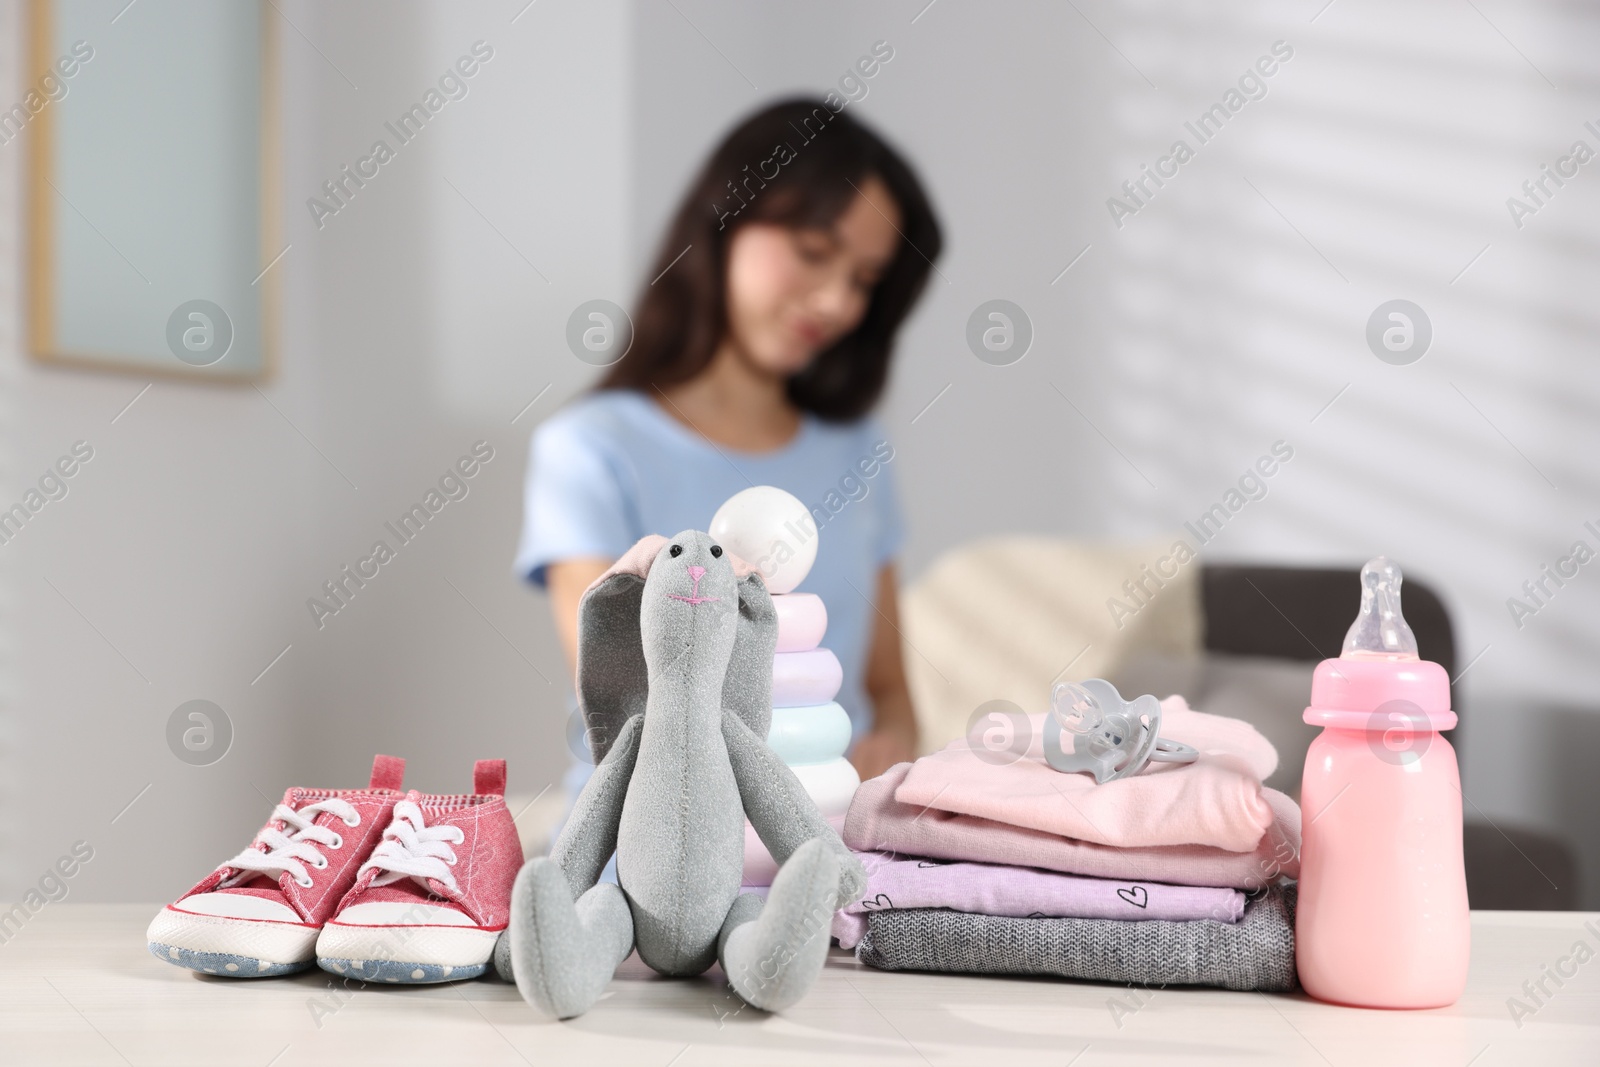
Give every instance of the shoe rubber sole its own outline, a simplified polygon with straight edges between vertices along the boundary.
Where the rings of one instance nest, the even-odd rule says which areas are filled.
[[[276,962],[243,955],[219,952],[204,952],[152,941],[147,944],[152,954],[163,961],[195,971],[222,977],[254,978],[279,976],[304,971],[312,966],[311,961],[295,962]]]
[[[381,982],[393,984],[429,984],[478,978],[488,970],[488,962],[459,966],[411,961],[339,959],[319,956],[316,963],[323,970],[341,977],[367,982]]]
[[[333,922],[325,926],[317,942],[317,965],[330,973],[363,981],[405,984],[426,984],[477,978],[487,971],[500,931],[471,927],[429,926],[395,926],[369,927]]]

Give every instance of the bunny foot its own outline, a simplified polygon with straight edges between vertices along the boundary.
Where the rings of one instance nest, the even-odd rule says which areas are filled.
[[[633,950],[633,921],[629,907],[618,885],[600,882],[589,889],[574,903],[567,878],[557,863],[542,856],[529,861],[518,874],[513,890],[506,962],[521,995],[532,1007],[560,1020],[583,1014],[597,1001],[620,964]],[[498,951],[495,963],[503,978],[505,974]]]
[[[731,986],[747,1003],[767,1011],[779,1011],[800,1001],[820,972],[827,955],[830,928],[840,882],[840,861],[820,839],[812,839],[797,849],[779,871],[763,907],[760,898],[746,894],[736,899],[725,921],[719,945],[719,958]]]
[[[515,979],[511,961],[509,925],[498,937],[492,957],[493,968],[498,977],[505,982],[514,983]]]

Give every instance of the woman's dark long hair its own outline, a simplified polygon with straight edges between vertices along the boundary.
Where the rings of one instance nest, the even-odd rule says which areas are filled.
[[[877,176],[888,188],[900,209],[902,242],[873,291],[862,322],[788,381],[787,396],[797,407],[830,422],[858,419],[875,405],[885,385],[896,332],[920,294],[942,242],[939,226],[922,186],[905,160],[885,141],[841,110],[835,113],[818,100],[799,98],[774,103],[738,124],[717,147],[690,186],[668,230],[649,277],[659,279],[643,288],[634,313],[634,338],[626,356],[611,367],[597,387],[644,390],[687,381],[707,368],[728,327],[726,272],[729,239],[744,223],[761,222],[797,228],[827,228],[846,210],[868,177]]]

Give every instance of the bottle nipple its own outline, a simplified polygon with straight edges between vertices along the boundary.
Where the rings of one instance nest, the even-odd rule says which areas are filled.
[[[1367,561],[1361,572],[1362,596],[1359,614],[1347,632],[1340,658],[1376,658],[1414,660],[1419,658],[1415,636],[1403,617],[1401,605],[1401,569],[1385,557],[1380,556]]]

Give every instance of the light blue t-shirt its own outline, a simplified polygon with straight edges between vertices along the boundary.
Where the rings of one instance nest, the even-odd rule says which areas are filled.
[[[843,686],[837,699],[850,716],[856,738],[871,727],[872,710],[863,690],[863,675],[874,622],[878,573],[899,552],[904,534],[895,481],[894,451],[880,425],[870,417],[851,424],[830,424],[806,414],[793,441],[776,451],[753,453],[715,445],[676,420],[647,395],[631,390],[604,390],[581,397],[542,423],[533,434],[526,484],[524,528],[516,563],[518,573],[543,588],[547,564],[577,557],[616,558],[646,534],[673,535],[685,529],[705,530],[722,502],[751,485],[773,485],[793,494],[810,507],[820,537],[815,565],[798,590],[822,597],[829,620],[823,645],[835,653],[843,667]]]

